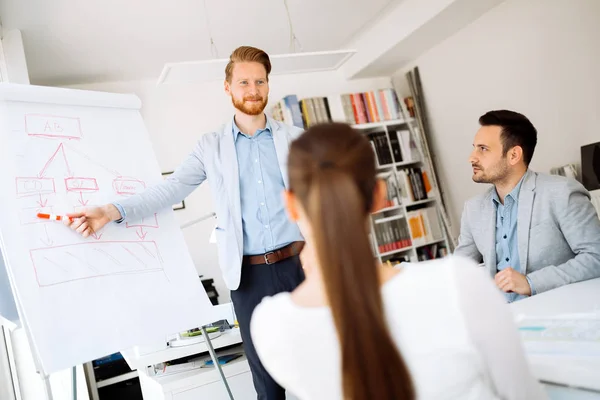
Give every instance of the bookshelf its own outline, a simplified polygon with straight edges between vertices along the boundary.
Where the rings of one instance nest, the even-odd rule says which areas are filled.
[[[380,262],[384,263],[388,261],[393,264],[405,261],[413,262],[442,257],[448,254],[449,242],[442,225],[438,205],[439,193],[432,183],[425,152],[419,142],[418,125],[414,119],[408,118],[376,123],[354,124],[352,126],[367,135],[371,141],[377,160],[378,176],[387,182],[388,204],[383,208],[371,214],[371,231],[370,235],[373,251]]]
[[[333,121],[347,123],[365,134],[369,139],[376,155],[378,176],[387,183],[388,201],[384,207],[371,215],[371,231],[370,236],[374,253],[381,262],[396,263],[406,261],[414,262],[441,257],[448,254],[450,244],[442,223],[439,192],[435,186],[436,180],[431,171],[428,148],[421,134],[418,122],[414,117],[414,104],[410,98],[400,101],[394,89],[387,88],[367,92],[298,99],[297,95],[288,95],[274,105],[271,112],[275,119],[306,129],[316,124]]]

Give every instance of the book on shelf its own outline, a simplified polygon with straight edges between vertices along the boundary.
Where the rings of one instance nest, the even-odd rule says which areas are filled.
[[[386,171],[388,172],[381,173],[377,175],[379,179],[383,180],[386,186],[386,194],[387,196],[382,208],[388,208],[400,205],[401,203],[400,193],[397,181],[394,176],[393,171]]]
[[[426,172],[421,167],[416,167],[412,168],[403,168],[398,171],[399,181],[399,189],[401,200],[404,204],[409,204],[414,202],[428,199],[433,197],[433,189]]]
[[[288,95],[281,99],[281,100],[274,104],[271,111],[273,118],[289,125],[296,126],[303,129],[305,128],[301,110],[301,106],[296,95]]]
[[[421,150],[417,145],[417,142],[409,130],[404,129],[400,130],[389,130],[390,139],[390,143],[393,147],[395,144],[398,148],[394,150],[400,153],[401,157],[401,162],[414,162],[423,160],[423,154]],[[393,152],[394,148],[392,148]]]
[[[406,130],[393,130],[386,131],[372,131],[365,133],[370,142],[376,155],[377,166],[381,167],[389,166],[395,163],[414,163],[421,162],[424,158],[419,148],[410,131]]]
[[[417,261],[425,261],[434,259],[438,258],[442,258],[448,255],[447,249],[443,243],[435,243],[430,245],[419,247],[417,250]]]
[[[341,95],[339,99],[342,105],[343,115],[345,121],[351,124],[360,124],[373,123],[394,120],[403,119],[399,99],[394,90],[390,88],[382,89],[364,92],[347,94]]]
[[[334,121],[347,123],[353,125],[398,120],[403,120],[402,107],[394,89],[388,88],[366,92],[352,93],[322,97],[312,97],[299,99],[296,95],[289,95],[274,104],[271,110],[272,117],[277,120],[306,129],[314,124]]]
[[[409,228],[410,228],[410,237],[414,245],[419,245],[444,239],[442,227],[438,212],[435,207],[426,207],[416,210],[408,211],[406,216]]]
[[[416,106],[414,102],[414,100],[412,96],[408,96],[410,97],[405,97],[403,100],[405,107],[406,111],[411,118],[416,118]]]
[[[386,264],[392,267],[395,267],[399,265],[399,264],[406,263],[410,262],[410,258],[408,255],[404,254],[395,254],[388,257],[386,257]]]
[[[412,244],[409,231],[404,218],[397,218],[393,219],[385,219],[380,222],[376,220],[374,223],[373,233],[375,236],[375,241],[377,245],[377,250],[379,254],[385,253],[410,247]]]
[[[377,166],[383,166],[390,165],[394,162],[390,148],[388,145],[388,140],[385,132],[373,132],[367,134],[367,138],[368,138],[375,153],[376,157]]]

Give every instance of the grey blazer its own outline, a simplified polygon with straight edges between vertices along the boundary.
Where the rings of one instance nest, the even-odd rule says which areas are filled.
[[[590,200],[590,195],[578,181],[560,176],[541,174],[528,170],[521,186],[518,202],[517,238],[521,272],[529,277],[536,292],[540,293],[567,284],[600,276],[600,220]],[[495,246],[496,209],[492,201],[493,186],[488,191],[469,200],[465,204],[462,216],[459,243],[454,253],[466,256],[484,264],[492,277],[497,273]]]

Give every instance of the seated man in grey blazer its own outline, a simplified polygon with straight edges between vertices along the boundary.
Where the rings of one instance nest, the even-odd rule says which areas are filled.
[[[469,257],[483,263],[509,302],[540,293],[567,284],[600,276],[600,221],[584,187],[575,180],[559,176],[536,173],[528,169],[537,141],[537,131],[531,122],[523,115],[512,111],[499,110],[486,113],[478,119],[481,127],[475,135],[472,152],[469,160],[473,169],[473,182],[493,184],[489,190],[467,201],[463,210],[459,240],[455,253]]]

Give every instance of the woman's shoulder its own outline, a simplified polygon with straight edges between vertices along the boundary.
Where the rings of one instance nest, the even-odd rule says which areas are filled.
[[[289,376],[290,360],[294,358],[290,354],[295,350],[291,344],[295,342],[294,331],[290,325],[290,318],[294,318],[290,314],[291,307],[289,293],[280,293],[276,295],[265,297],[261,301],[255,308],[252,315],[250,323],[250,332],[254,347],[264,367],[275,380],[280,384],[285,386],[288,382]]]
[[[284,292],[272,296],[268,296],[262,299],[260,303],[256,306],[252,314],[250,328],[252,336],[259,336],[268,340],[281,334],[280,330],[285,328],[286,325],[284,320],[289,317],[290,311],[290,293]]]
[[[255,308],[252,316],[252,320],[256,319],[266,319],[271,318],[278,315],[285,314],[284,310],[289,308],[290,298],[290,293],[284,292],[271,296],[264,297],[261,301]]]

